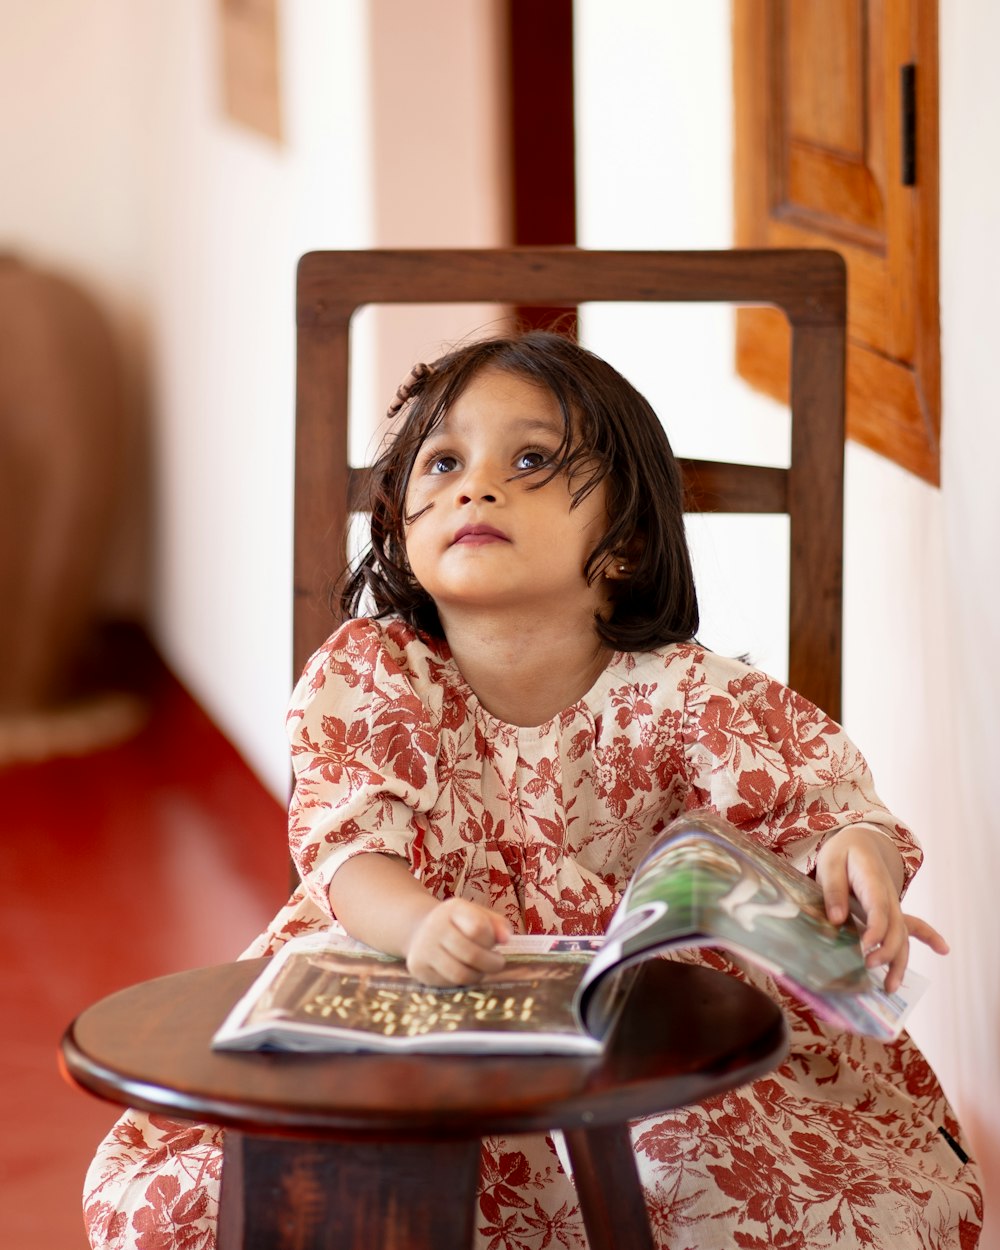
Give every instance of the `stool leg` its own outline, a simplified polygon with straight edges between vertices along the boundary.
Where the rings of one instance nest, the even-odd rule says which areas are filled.
[[[563,1130],[567,1145],[590,1250],[655,1250],[648,1215],[627,1125],[619,1124],[580,1130]]]
[[[475,1201],[480,1162],[480,1141],[398,1143],[302,1140],[252,1136],[228,1130],[225,1139],[217,1250],[358,1250],[364,1246],[384,1250],[471,1250],[474,1232]]]

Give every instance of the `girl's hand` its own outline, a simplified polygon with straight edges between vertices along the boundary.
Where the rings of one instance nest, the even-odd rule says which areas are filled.
[[[453,898],[438,903],[424,915],[414,929],[406,954],[407,969],[413,977],[428,985],[441,986],[475,984],[491,973],[499,972],[504,966],[504,956],[494,947],[510,935],[510,927],[505,919],[488,909],[464,899]]]
[[[860,941],[868,967],[887,966],[885,988],[890,994],[899,988],[908,962],[910,937],[922,941],[938,954],[948,954],[948,945],[942,935],[920,918],[902,913],[898,895],[902,882],[902,864],[896,849],[885,836],[862,826],[849,826],[830,837],[821,848],[817,861],[816,878],[823,891],[827,915],[832,922],[842,924],[848,919],[849,897],[852,893],[863,909],[866,924]]]

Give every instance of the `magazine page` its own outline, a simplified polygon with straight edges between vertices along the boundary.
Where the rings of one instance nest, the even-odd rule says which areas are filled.
[[[214,1037],[214,1049],[462,1051],[511,1051],[593,1054],[601,1044],[582,1027],[575,1009],[576,990],[600,940],[546,936],[513,938],[503,947],[507,961],[505,969],[475,986],[436,988],[422,985],[408,975],[404,962],[376,952],[334,930],[293,939],[277,954],[232,1011]]]
[[[884,1040],[893,1040],[902,1032],[913,1009],[926,990],[929,982],[926,977],[908,967],[898,990],[889,995],[884,988],[886,969],[870,969],[871,986],[859,995],[823,995],[811,1004],[820,1016],[849,1031],[865,1034]],[[810,1001],[808,995],[793,987],[806,1001]]]
[[[710,813],[694,813],[678,819],[668,828],[640,864],[611,925],[605,947],[595,959],[583,990],[585,1015],[595,1009],[593,985],[615,964],[630,963],[655,950],[674,946],[715,945],[746,957],[787,986],[828,1020],[842,1028],[886,1038],[897,1035],[921,988],[914,977],[895,996],[886,995],[880,981],[865,967],[856,920],[837,927],[826,918],[821,889],[814,882]]]

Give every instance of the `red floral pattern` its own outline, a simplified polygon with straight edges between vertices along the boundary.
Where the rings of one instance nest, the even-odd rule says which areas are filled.
[[[389,851],[407,858],[412,869],[439,898],[459,894],[492,906],[524,932],[602,933],[638,858],[668,820],[684,809],[709,806],[808,873],[825,835],[862,820],[895,841],[910,879],[921,857],[913,838],[878,801],[865,761],[835,723],[772,678],[690,644],[616,656],[585,699],[543,726],[519,730],[483,710],[442,646],[430,646],[401,623],[348,622],[312,659],[293,697],[288,723],[297,782],[290,818],[290,842],[305,881],[246,955],[272,952],[292,935],[329,924],[328,882],[345,858],[363,851]],[[793,1046],[783,1066],[750,1086],[636,1125],[632,1133],[656,1239],[672,1247],[814,1250],[845,1246],[972,1250],[978,1242],[983,1206],[975,1164],[963,1164],[938,1128],[960,1139],[960,1129],[932,1072],[908,1036],[891,1045],[834,1033],[766,978],[742,971],[718,950],[680,955],[752,979],[781,1000],[788,1014]],[[221,1155],[219,1131],[129,1111],[103,1144],[88,1174],[85,1211],[92,1246],[112,1250],[212,1250]],[[485,1141],[477,1226],[479,1250],[584,1250],[586,1243],[575,1192],[548,1137]]]

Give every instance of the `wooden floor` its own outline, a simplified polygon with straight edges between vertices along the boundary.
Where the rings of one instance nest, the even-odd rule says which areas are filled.
[[[241,951],[283,901],[289,885],[284,812],[172,676],[157,668],[143,683],[149,718],[143,730],[115,749],[33,765],[0,767],[0,930],[4,962],[3,1061],[0,1077],[0,1244],[4,1250],[85,1250],[80,1198],[84,1174],[95,1147],[116,1116],[115,1108],[69,1086],[57,1068],[57,1047],[66,1024],[89,1002],[127,984],[180,969],[226,961]]]

